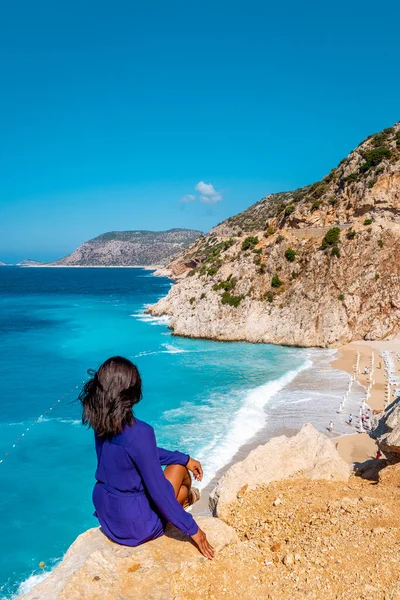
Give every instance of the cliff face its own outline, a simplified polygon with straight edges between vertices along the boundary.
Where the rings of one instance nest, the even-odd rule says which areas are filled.
[[[216,550],[215,560],[207,561],[183,534],[169,525],[165,536],[135,548],[124,547],[109,541],[98,528],[89,530],[78,537],[61,562],[48,576],[19,600],[192,600],[253,599],[286,600],[311,598],[315,600],[354,599],[376,600],[386,598],[393,600],[400,598],[400,556],[398,549],[400,526],[400,465],[381,469],[378,484],[349,475],[349,466],[343,462],[331,440],[319,433],[310,425],[305,425],[294,438],[279,437],[256,449],[244,460],[227,471],[212,494],[212,505],[221,518],[195,517]]]
[[[166,231],[159,232],[147,231],[136,231],[108,232],[84,243],[71,254],[64,258],[51,264],[58,266],[124,266],[147,265],[162,265],[169,261],[178,253],[188,246],[202,234],[200,231],[183,229],[173,229]]]
[[[384,453],[386,458],[390,464],[396,464],[400,463],[400,398],[398,397],[385,409],[382,416],[376,420],[375,426],[370,435],[377,440],[380,450]]]
[[[368,138],[321,181],[296,191],[270,195],[243,212],[218,225],[172,261],[162,273],[179,278],[168,295],[148,310],[155,315],[166,314],[171,316],[171,326],[177,335],[225,340],[242,340],[290,345],[330,347],[361,339],[381,339],[394,337],[399,331],[400,299],[400,122],[393,127]]]

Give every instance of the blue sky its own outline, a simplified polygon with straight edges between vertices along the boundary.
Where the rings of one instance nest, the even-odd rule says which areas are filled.
[[[380,6],[371,1],[287,2],[204,0],[198,3],[180,0],[144,2],[126,1],[40,1],[16,0],[0,6],[0,260],[12,261],[28,257],[42,260],[55,259],[73,250],[79,243],[108,230],[186,227],[206,230],[227,217],[243,209],[270,192],[291,189],[320,179],[366,136],[400,120],[400,84],[399,3],[389,0]]]

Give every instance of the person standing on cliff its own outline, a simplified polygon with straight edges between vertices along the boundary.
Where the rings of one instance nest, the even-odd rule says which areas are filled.
[[[191,486],[191,472],[196,480],[201,481],[203,472],[200,462],[178,451],[170,451],[157,447],[154,431],[150,425],[134,417],[132,407],[142,399],[142,387],[140,375],[135,365],[127,359],[117,356],[105,361],[94,375],[84,386],[79,398],[83,406],[82,423],[94,429],[97,459],[96,482],[93,492],[95,512],[104,533],[114,542],[129,546],[136,546],[162,536],[169,521],[193,540],[203,555],[210,560],[214,557],[214,549],[209,543],[205,534],[198,526],[190,513],[184,510],[199,499],[199,491]]]

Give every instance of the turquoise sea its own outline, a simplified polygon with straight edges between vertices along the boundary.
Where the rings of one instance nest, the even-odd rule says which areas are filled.
[[[328,394],[323,381],[323,370],[310,369],[310,359],[319,356],[317,351],[240,343],[222,343],[173,337],[165,319],[156,319],[144,314],[145,306],[167,293],[171,283],[142,269],[14,268],[0,268],[0,462],[0,521],[2,548],[0,555],[0,598],[9,598],[25,590],[43,574],[38,563],[45,561],[45,573],[56,564],[79,533],[96,524],[91,501],[95,465],[92,433],[80,425],[80,407],[76,398],[90,368],[94,369],[109,356],[119,354],[128,357],[138,365],[143,377],[144,397],[135,410],[138,417],[155,426],[159,444],[172,449],[178,448],[201,460],[205,471],[204,486],[241,446],[270,424],[273,428],[299,426],[304,420],[304,405],[309,407],[310,420],[322,428],[334,396],[339,399],[344,379],[339,377]]]

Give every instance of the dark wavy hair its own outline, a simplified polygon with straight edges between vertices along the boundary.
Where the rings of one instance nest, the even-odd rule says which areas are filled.
[[[91,380],[86,382],[79,396],[83,408],[82,415],[82,423],[93,428],[97,435],[102,438],[109,438],[122,432],[126,425],[132,425],[134,421],[132,407],[142,399],[142,384],[140,375],[136,366],[126,358],[116,356],[108,359],[102,364]]]

